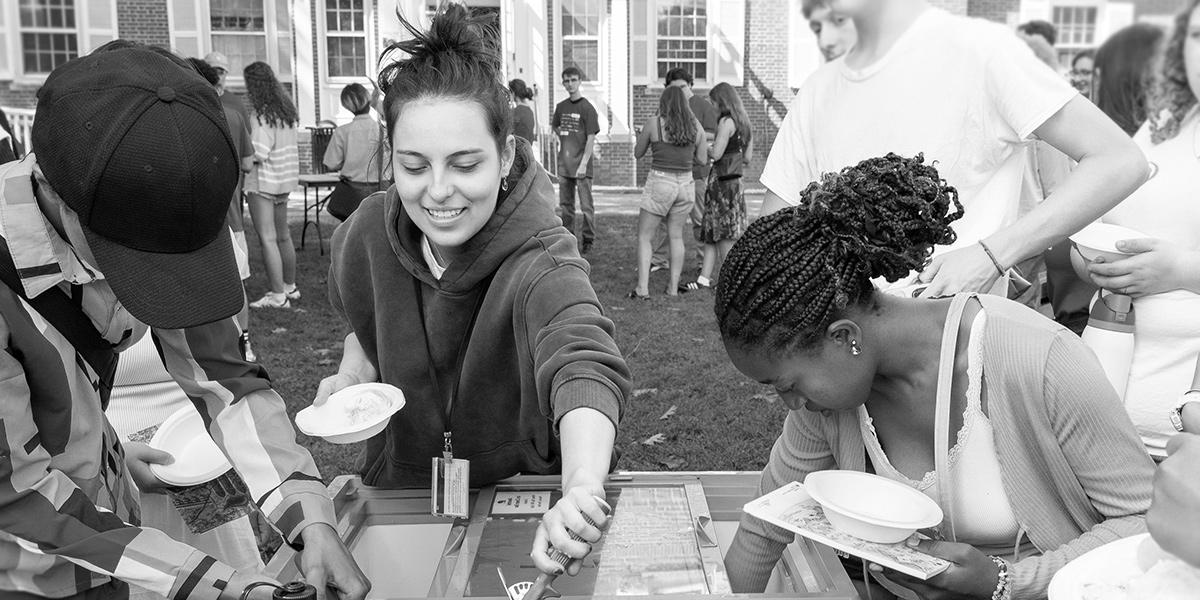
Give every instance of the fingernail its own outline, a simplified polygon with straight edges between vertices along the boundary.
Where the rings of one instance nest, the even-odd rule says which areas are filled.
[[[919,540],[914,537],[911,537],[906,540],[906,546],[914,548],[919,545]]]
[[[1116,242],[1116,247],[1120,250],[1124,250],[1126,249],[1128,244],[1124,241],[1120,241]]]

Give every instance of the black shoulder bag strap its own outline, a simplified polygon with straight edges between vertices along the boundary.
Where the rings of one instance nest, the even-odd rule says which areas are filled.
[[[97,373],[102,407],[106,407],[115,377],[118,357],[111,344],[103,338],[83,311],[64,291],[56,286],[32,299],[27,297],[5,240],[0,237],[0,279],[14,294],[27,302],[62,335],[69,341],[78,354]]]

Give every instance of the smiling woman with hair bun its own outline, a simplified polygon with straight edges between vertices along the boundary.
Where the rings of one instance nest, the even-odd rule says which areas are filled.
[[[380,434],[366,443],[362,473],[365,484],[384,487],[423,487],[431,484],[431,460],[448,452],[468,461],[472,488],[518,474],[562,474],[562,499],[543,517],[531,553],[538,567],[549,573],[560,567],[546,556],[547,543],[578,559],[590,551],[587,543],[570,540],[571,531],[592,542],[601,534],[580,517],[605,522],[603,480],[615,462],[614,437],[630,387],[630,372],[614,340],[614,324],[604,316],[573,238],[553,212],[555,192],[546,173],[535,161],[527,141],[512,136],[508,91],[501,79],[500,57],[487,23],[450,2],[435,15],[427,32],[404,23],[413,37],[386,50],[383,57],[402,56],[382,68],[379,80],[396,184],[389,191],[371,195],[335,233],[329,282],[331,304],[343,315],[350,329],[339,371],[321,382],[314,404],[322,404],[332,392],[357,383],[380,381],[401,388],[408,402]]]

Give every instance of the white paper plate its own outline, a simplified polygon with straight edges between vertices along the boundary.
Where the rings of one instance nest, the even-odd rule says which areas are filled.
[[[170,453],[175,458],[171,465],[150,464],[151,472],[164,483],[179,486],[197,485],[214,479],[232,468],[224,454],[217,446],[205,428],[201,416],[193,406],[188,405],[179,409],[161,424],[150,441],[151,447]]]
[[[380,383],[365,383],[347,387],[331,395],[321,407],[309,406],[298,412],[294,420],[299,430],[309,436],[321,437],[332,443],[353,443],[367,439],[383,430],[393,414],[400,410],[406,402],[401,390],[391,385]],[[363,402],[378,403],[378,409],[365,414],[358,412]]]
[[[1097,583],[1116,585],[1124,583],[1142,574],[1138,559],[1138,548],[1150,534],[1142,534],[1122,539],[1098,547],[1074,559],[1056,573],[1052,580],[1048,589],[1049,600],[1083,600],[1084,584]]]

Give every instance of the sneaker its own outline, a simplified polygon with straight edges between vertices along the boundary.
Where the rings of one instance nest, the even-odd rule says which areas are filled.
[[[242,355],[243,359],[249,362],[256,362],[257,360],[256,356],[252,349],[248,331],[243,331],[239,338],[239,349]]]
[[[250,308],[290,308],[290,303],[286,293],[279,293],[267,292],[260,299],[249,303]]]
[[[667,266],[659,264],[652,264],[650,268],[650,272],[653,273],[667,268]]]
[[[290,300],[296,301],[301,299],[301,293],[297,285],[293,284],[292,288],[285,292],[286,297]]]

